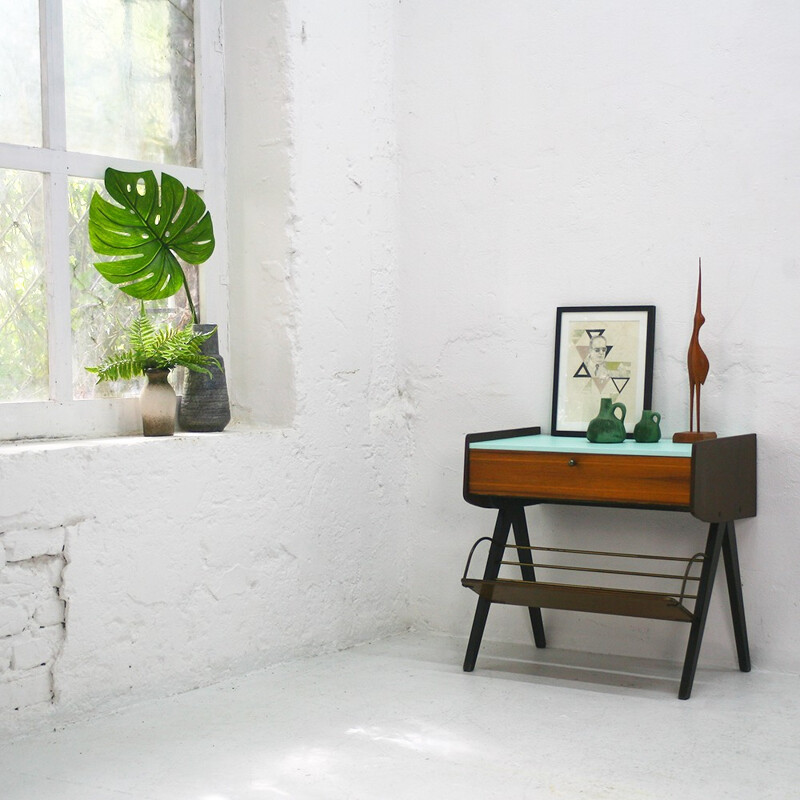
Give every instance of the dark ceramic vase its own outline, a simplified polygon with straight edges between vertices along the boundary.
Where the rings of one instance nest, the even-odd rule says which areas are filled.
[[[635,441],[641,443],[654,443],[659,441],[661,437],[660,425],[661,413],[649,410],[645,410],[640,421],[636,425],[633,432]]]
[[[624,422],[626,411],[625,405],[621,403],[612,403],[610,398],[601,398],[599,415],[590,422],[585,435],[589,441],[595,443],[619,443],[624,441],[626,437]],[[621,416],[617,416],[616,410],[621,411]]]
[[[213,330],[213,334],[200,345],[203,354],[212,356],[218,360],[219,366],[209,366],[210,375],[187,370],[184,388],[179,407],[178,421],[182,430],[196,432],[209,432],[222,431],[230,420],[231,416],[223,359],[219,354],[218,337],[215,324],[196,324],[192,327],[196,333],[207,333]]]

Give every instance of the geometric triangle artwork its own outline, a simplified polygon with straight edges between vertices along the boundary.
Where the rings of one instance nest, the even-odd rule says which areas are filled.
[[[627,384],[630,380],[630,377],[613,377],[613,375],[611,379],[616,387],[617,392],[621,394]]]
[[[590,339],[603,335],[606,329],[602,328],[603,329],[586,329],[585,331],[587,335],[588,335]]]
[[[581,360],[581,361],[585,362],[588,357],[590,349],[588,345],[576,345],[576,350]]]
[[[575,378],[591,378],[590,374],[585,363],[582,363],[581,365],[573,376]]]

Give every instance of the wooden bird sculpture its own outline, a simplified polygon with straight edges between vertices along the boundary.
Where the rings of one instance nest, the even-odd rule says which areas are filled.
[[[687,361],[690,392],[690,431],[675,434],[672,440],[687,442],[696,441],[701,439],[716,438],[716,434],[711,432],[701,432],[700,419],[700,402],[701,386],[705,383],[709,370],[709,360],[699,344],[699,331],[705,320],[701,308],[702,264],[699,258],[698,286],[693,328],[687,355]],[[696,408],[697,429],[693,426]]]
[[[697,430],[700,431],[700,398],[701,386],[705,383],[709,370],[709,360],[699,344],[699,331],[705,320],[701,310],[701,283],[702,279],[701,260],[699,260],[699,270],[697,295],[693,329],[688,350],[687,360],[690,389],[690,431],[694,431],[694,406],[696,402]]]

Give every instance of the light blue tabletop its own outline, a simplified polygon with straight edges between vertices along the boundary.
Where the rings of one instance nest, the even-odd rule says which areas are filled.
[[[678,457],[691,458],[692,443],[675,443],[668,439],[663,439],[656,443],[641,444],[627,438],[623,443],[609,444],[590,443],[585,437],[571,437],[544,435],[534,435],[470,443],[470,449],[501,450],[528,452],[557,452],[586,454]]]

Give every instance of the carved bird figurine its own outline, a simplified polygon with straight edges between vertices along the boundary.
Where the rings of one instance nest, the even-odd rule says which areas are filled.
[[[694,431],[694,411],[696,403],[697,431],[700,432],[700,390],[706,379],[709,371],[709,360],[699,344],[699,331],[705,320],[701,310],[701,282],[702,278],[701,259],[699,259],[699,270],[697,296],[693,330],[688,350],[687,360],[690,389],[690,431]]]

